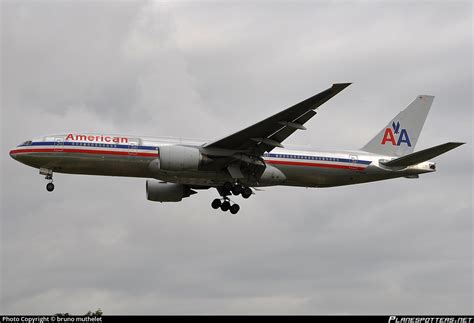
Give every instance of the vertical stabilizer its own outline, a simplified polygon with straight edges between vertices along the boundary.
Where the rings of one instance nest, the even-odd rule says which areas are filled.
[[[391,156],[402,156],[413,152],[418,139],[427,116],[434,98],[434,96],[424,95],[419,95],[409,106],[402,111],[394,118],[371,140],[364,146],[361,150],[377,154]]]

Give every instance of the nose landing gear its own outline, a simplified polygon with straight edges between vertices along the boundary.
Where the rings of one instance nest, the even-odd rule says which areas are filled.
[[[54,189],[54,185],[51,181],[50,183],[47,183],[46,188],[48,192],[52,192]]]
[[[47,169],[41,168],[39,172],[40,172],[41,175],[45,175],[45,179],[49,181],[46,186],[46,190],[51,193],[54,189],[53,178],[53,171],[49,169]]]

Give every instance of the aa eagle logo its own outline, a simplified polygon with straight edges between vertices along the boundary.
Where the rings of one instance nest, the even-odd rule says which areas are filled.
[[[385,130],[381,143],[383,145],[390,143],[394,146],[399,146],[403,143],[407,143],[405,144],[409,147],[411,147],[411,143],[407,132],[405,128],[400,129],[400,123],[398,120],[397,122],[393,121],[392,123],[392,127],[387,127]]]

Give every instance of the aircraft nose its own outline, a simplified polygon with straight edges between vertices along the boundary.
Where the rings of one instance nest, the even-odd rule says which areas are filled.
[[[15,153],[15,149],[11,149],[9,153],[10,154],[10,158],[11,157],[16,160],[17,160],[17,155]]]

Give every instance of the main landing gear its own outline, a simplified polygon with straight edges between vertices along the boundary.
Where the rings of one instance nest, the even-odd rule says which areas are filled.
[[[225,212],[229,210],[231,214],[236,214],[240,210],[240,206],[237,204],[231,204],[230,199],[227,197],[223,197],[223,199],[215,199],[211,204],[212,208],[216,209],[220,208],[220,209]]]
[[[230,211],[231,214],[237,214],[240,209],[239,205],[235,203],[231,205],[231,201],[228,196],[232,194],[236,196],[241,194],[243,198],[247,199],[252,195],[252,191],[249,187],[243,186],[237,183],[233,184],[227,181],[222,187],[217,188],[219,193],[223,197],[220,199],[215,199],[211,204],[212,208],[216,209],[220,208],[223,212]]]
[[[46,190],[51,193],[54,189],[53,178],[53,171],[48,169],[45,169],[41,168],[40,170],[40,174],[43,175],[45,175],[45,179],[49,181],[46,186]]]

